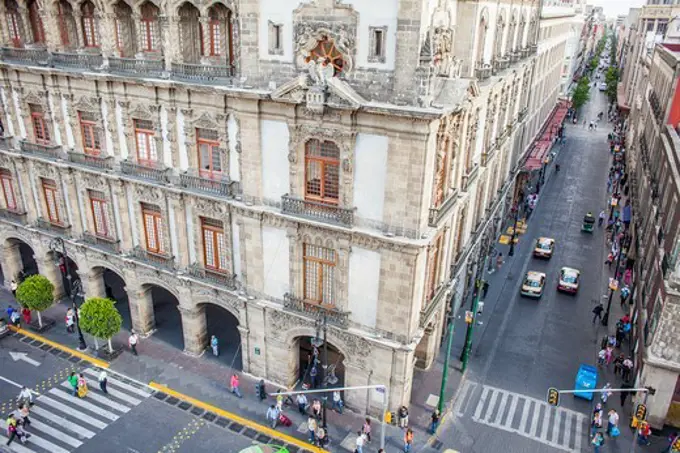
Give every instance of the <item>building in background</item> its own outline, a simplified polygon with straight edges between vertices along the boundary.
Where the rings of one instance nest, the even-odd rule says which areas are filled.
[[[409,403],[415,369],[428,369],[438,353],[449,300],[456,309],[468,289],[470,271],[488,251],[518,190],[514,183],[529,157],[542,161],[546,148],[535,146],[535,138],[552,140],[566,45],[577,10],[573,1],[541,6],[537,0],[510,3],[394,0],[386,2],[280,0],[153,3],[2,0],[0,116],[5,127],[0,146],[2,269],[6,286],[21,270],[39,271],[52,280],[59,296],[65,289],[55,261],[82,281],[86,297],[115,294],[126,327],[144,335],[153,334],[190,354],[201,355],[213,333],[229,345],[223,355],[239,369],[287,386],[310,376],[311,339],[328,326],[329,362],[342,385],[387,384],[391,408]],[[347,395],[348,405],[379,412],[383,396]],[[64,239],[70,259],[67,263],[47,246],[55,236]]]

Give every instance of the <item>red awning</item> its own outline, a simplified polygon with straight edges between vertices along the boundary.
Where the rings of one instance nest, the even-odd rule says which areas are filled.
[[[528,171],[538,170],[543,164],[543,162],[550,149],[552,144],[551,140],[547,141],[540,141],[536,143],[529,156],[523,168]]]

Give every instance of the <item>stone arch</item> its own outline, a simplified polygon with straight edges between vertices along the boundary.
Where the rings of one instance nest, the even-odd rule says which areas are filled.
[[[317,333],[314,327],[299,327],[286,331],[286,343],[289,353],[289,369],[291,373],[288,377],[288,381],[300,382],[311,384],[315,382],[317,387],[321,384],[320,379],[313,378],[312,365],[308,357],[314,349],[311,340]],[[348,368],[354,368],[358,366],[348,352],[350,347],[333,334],[333,329],[329,328],[327,333],[328,349],[328,364],[332,369],[338,379],[337,383],[328,383],[332,385],[341,386],[347,381],[346,373]],[[318,359],[323,364],[324,350],[320,346]],[[323,339],[323,333],[319,331],[319,337]],[[321,378],[321,373],[317,373],[317,377]]]
[[[238,308],[231,304],[226,303],[222,302],[222,298],[218,296],[200,296],[192,300],[194,306],[199,307],[197,306],[213,305],[220,308],[225,310],[231,314],[237,321],[239,325],[244,325],[245,321],[242,317],[242,311]]]
[[[302,327],[297,327],[287,330],[284,335],[284,344],[291,346],[296,339],[304,336],[313,337],[316,335],[316,331],[314,327],[310,326],[309,327],[301,326]],[[333,334],[333,328],[328,328],[328,340],[345,358],[345,362],[348,364],[353,362],[352,357],[348,352],[350,348],[345,342]]]
[[[207,347],[211,350],[210,356],[215,360],[222,362],[237,370],[243,370],[243,364],[248,360],[244,357],[248,353],[247,340],[247,330],[242,322],[240,310],[231,304],[221,302],[221,298],[205,296],[193,301],[195,308],[192,312],[196,314],[192,319],[192,325],[188,330],[194,333],[195,344],[194,348],[196,353],[199,353]],[[214,334],[218,341],[217,355],[212,349],[211,339]],[[185,345],[189,346],[192,340],[185,340]]]
[[[170,285],[166,282],[156,277],[148,275],[143,275],[145,276],[140,276],[137,285],[140,288],[151,286],[156,286],[166,291],[171,294],[180,302],[180,306],[185,306],[181,304],[181,299],[180,294],[177,289]]]

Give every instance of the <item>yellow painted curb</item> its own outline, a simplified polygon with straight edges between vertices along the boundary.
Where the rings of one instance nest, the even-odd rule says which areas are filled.
[[[306,450],[318,453],[330,453],[325,450],[271,428],[214,406],[181,393],[173,390],[164,385],[156,383],[152,381],[148,385],[152,388],[190,403],[197,407],[216,414],[267,435]]]
[[[107,362],[97,358],[88,355],[84,353],[50,340],[42,336],[27,330],[15,327],[10,325],[9,328],[13,331],[21,334],[49,345],[55,348],[68,353],[85,361],[92,363],[92,364],[102,368],[109,368],[111,365]]]

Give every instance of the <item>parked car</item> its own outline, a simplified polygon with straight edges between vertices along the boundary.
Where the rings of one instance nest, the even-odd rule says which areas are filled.
[[[2,338],[9,334],[10,332],[9,328],[8,323],[4,318],[0,318],[0,338]]]
[[[601,82],[599,85],[599,90],[601,91],[605,91],[607,88],[607,84],[605,82]]]

